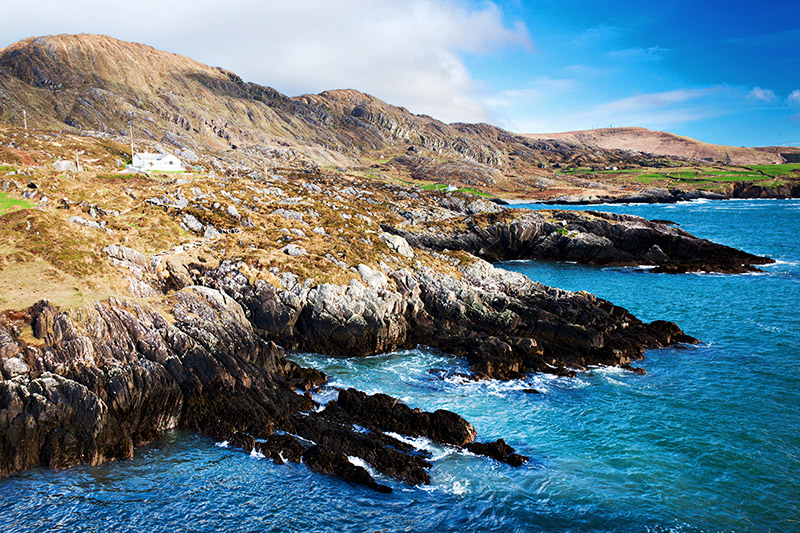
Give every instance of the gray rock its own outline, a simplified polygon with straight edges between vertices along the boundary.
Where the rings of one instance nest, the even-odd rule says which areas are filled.
[[[205,238],[209,239],[213,239],[217,238],[221,236],[220,232],[213,226],[213,225],[209,224],[205,227],[204,236]]]
[[[198,221],[192,214],[184,213],[181,219],[184,224],[191,230],[199,233],[204,231],[204,225]]]
[[[233,218],[239,218],[239,213],[237,209],[234,205],[229,205],[226,207],[226,211],[227,215]]]
[[[381,232],[380,237],[388,247],[403,256],[409,258],[415,257],[415,253],[405,238],[399,235],[390,234],[385,232]]]
[[[59,160],[55,162],[54,161],[53,166],[54,170],[61,172],[77,172],[82,170],[82,168],[79,168],[75,161],[67,160]]]
[[[307,255],[308,252],[303,248],[294,244],[289,244],[281,249],[281,251],[293,257]]]
[[[270,214],[275,215],[279,215],[285,218],[296,220],[303,222],[304,214],[297,211],[280,208],[275,210]]]
[[[101,250],[108,255],[112,260],[116,264],[130,268],[135,267],[135,268],[146,269],[148,264],[147,258],[143,253],[131,248],[115,244],[111,244]]]

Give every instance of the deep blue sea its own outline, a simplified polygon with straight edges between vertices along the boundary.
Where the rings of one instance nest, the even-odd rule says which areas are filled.
[[[591,206],[600,209],[674,221],[693,234],[779,260],[762,273],[746,275],[656,274],[640,269],[601,268],[565,263],[520,261],[501,264],[544,283],[571,290],[587,290],[623,306],[645,320],[670,319],[703,341],[697,348],[650,350],[639,364],[648,371],[644,376],[608,368],[593,368],[574,379],[535,375],[524,381],[467,383],[442,380],[427,372],[431,367],[465,369],[461,359],[423,349],[359,359],[341,359],[299,354],[294,359],[327,371],[333,384],[396,395],[414,407],[455,410],[476,425],[481,441],[502,437],[532,460],[519,469],[422,441],[415,442],[433,452],[432,485],[417,487],[382,479],[396,490],[388,496],[309,472],[304,465],[280,465],[221,446],[204,436],[175,430],[160,442],[137,450],[134,460],[57,472],[36,468],[0,482],[0,529],[7,531],[738,531],[800,531],[800,200],[734,200],[670,205]],[[522,392],[530,386],[544,392],[540,396]]]

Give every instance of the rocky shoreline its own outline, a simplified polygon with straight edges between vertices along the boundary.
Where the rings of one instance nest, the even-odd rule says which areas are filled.
[[[573,195],[562,195],[546,200],[535,201],[538,203],[548,205],[587,205],[633,203],[674,203],[701,200],[754,199],[779,199],[800,198],[800,183],[795,183],[770,187],[765,187],[754,183],[740,182],[734,184],[730,191],[724,194],[709,191],[656,188],[646,188],[624,196]],[[497,200],[502,204],[508,204],[503,200]]]
[[[114,224],[115,211],[62,200],[58,217],[76,217],[86,209],[107,214],[103,225],[54,224],[58,232],[99,240],[105,264],[126,277],[134,301],[112,298],[62,310],[44,300],[25,310],[2,314],[0,329],[0,477],[39,465],[58,468],[130,458],[135,447],[156,439],[169,428],[198,430],[246,451],[254,450],[277,461],[301,461],[314,470],[382,491],[390,490],[349,457],[357,457],[385,477],[412,484],[429,483],[429,458],[393,435],[419,436],[518,466],[526,460],[503,441],[479,442],[472,424],[452,412],[414,410],[393,398],[347,390],[325,406],[316,405],[310,393],[326,383],[326,375],[285,359],[285,350],[353,357],[425,345],[466,358],[470,366],[469,379],[521,379],[535,371],[570,377],[590,365],[629,366],[648,349],[697,342],[672,322],[643,323],[624,309],[587,293],[562,291],[490,265],[489,260],[533,258],[620,265],[655,265],[660,272],[692,271],[745,272],[771,260],[698,239],[671,225],[628,216],[591,212],[513,210],[466,196],[434,193],[424,197],[399,188],[361,183],[337,188],[334,178],[302,179],[220,181],[218,193],[230,202],[226,207],[194,183],[192,201],[178,184],[163,184],[161,193],[137,207],[145,216],[180,225],[194,240],[167,253],[146,254],[118,242],[131,225]],[[21,231],[46,231],[42,221],[59,220],[51,210],[5,217]],[[270,206],[262,211],[252,198]]]

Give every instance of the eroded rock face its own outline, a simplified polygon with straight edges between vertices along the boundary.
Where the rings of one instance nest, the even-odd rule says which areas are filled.
[[[757,256],[703,239],[699,239],[676,227],[634,216],[593,211],[552,211],[506,210],[504,216],[492,215],[472,215],[461,219],[462,225],[445,225],[433,222],[427,224],[428,228],[419,230],[401,229],[384,225],[384,231],[401,236],[413,247],[434,250],[463,250],[490,261],[521,259],[541,259],[575,261],[579,263],[622,266],[656,265],[656,272],[674,273],[698,271],[740,273],[757,270],[756,265],[772,263],[772,259]]]
[[[625,365],[642,357],[645,349],[695,341],[670,322],[645,324],[625,310],[590,294],[562,291],[532,281],[520,274],[503,270],[477,258],[469,264],[462,265],[457,276],[437,272],[421,265],[413,271],[402,269],[383,273],[361,266],[362,283],[353,279],[347,287],[325,284],[309,289],[291,280],[281,289],[258,280],[252,284],[230,264],[205,272],[200,282],[225,292],[240,303],[262,336],[290,349],[348,356],[357,356],[383,353],[402,347],[431,346],[468,358],[474,378],[520,379],[533,370],[567,376],[591,364]]]
[[[43,302],[31,309],[33,333],[42,345],[26,346],[4,327],[2,340],[4,354],[23,353],[30,371],[0,381],[0,474],[40,464],[61,467],[81,463],[97,464],[109,459],[130,457],[134,446],[155,439],[163,430],[178,426],[210,430],[222,420],[233,427],[257,424],[267,430],[296,409],[310,408],[310,400],[276,384],[296,366],[283,359],[281,349],[256,337],[240,306],[231,298],[213,289],[192,287],[176,294],[170,301],[173,324],[153,310],[112,300],[65,314]]]
[[[25,345],[13,323],[0,321],[0,354],[4,379],[0,380],[0,477],[33,466],[66,467],[132,457],[134,447],[159,437],[162,431],[176,427],[196,429],[248,452],[256,450],[282,464],[286,460],[306,463],[312,470],[385,492],[390,488],[376,482],[364,464],[387,476],[414,484],[430,482],[428,456],[388,433],[427,437],[434,441],[463,447],[475,439],[475,431],[466,420],[448,410],[429,413],[412,409],[385,395],[369,396],[354,390],[343,391],[341,397],[317,413],[309,396],[296,393],[297,388],[307,390],[325,383],[326,377],[320,371],[304,369],[284,358],[282,349],[257,334],[242,307],[231,296],[210,287],[190,286],[172,295],[167,301],[170,319],[152,309],[113,300],[77,310],[62,313],[43,300],[28,311],[36,345]],[[384,288],[389,279],[365,271],[365,278]]]

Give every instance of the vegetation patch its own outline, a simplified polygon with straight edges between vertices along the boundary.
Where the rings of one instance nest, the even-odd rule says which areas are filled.
[[[796,163],[789,164],[761,165],[753,165],[747,168],[761,172],[769,176],[774,177],[785,175],[800,171],[800,164]]]
[[[33,208],[34,204],[24,199],[19,199],[10,197],[5,193],[0,192],[0,216],[1,216],[8,212],[23,209]]]

